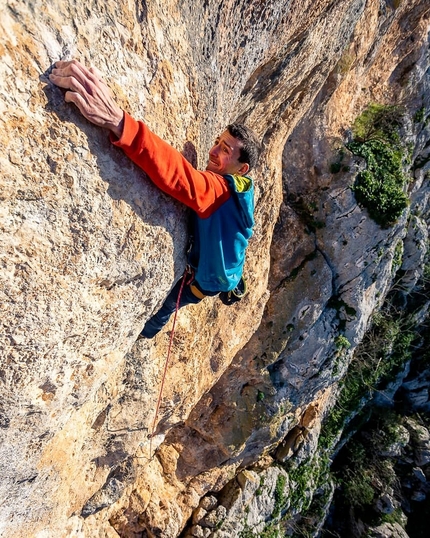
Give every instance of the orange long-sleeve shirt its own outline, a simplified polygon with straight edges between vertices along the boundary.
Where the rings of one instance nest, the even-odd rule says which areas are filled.
[[[206,218],[219,208],[231,195],[228,183],[224,177],[210,171],[200,171],[194,168],[185,158],[182,154],[151,131],[143,122],[134,120],[130,115],[124,112],[124,128],[121,138],[117,139],[111,135],[111,142],[122,149],[128,157],[136,163],[161,190],[191,208],[202,218]]]

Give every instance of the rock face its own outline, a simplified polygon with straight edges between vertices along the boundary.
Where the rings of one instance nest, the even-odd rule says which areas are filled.
[[[351,188],[359,165],[351,160],[341,175],[329,172],[343,135],[368,102],[401,103],[413,114],[428,107],[428,1],[340,0],[249,2],[242,0],[204,3],[107,0],[103,2],[0,0],[0,123],[1,344],[0,387],[1,535],[8,538],[66,536],[179,536],[196,508],[192,523],[204,537],[225,517],[233,530],[232,514],[246,501],[250,507],[249,524],[259,526],[258,506],[246,496],[259,482],[249,467],[283,443],[293,454],[301,445],[310,453],[315,447],[322,417],[333,401],[335,388],[373,313],[392,285],[396,247],[404,241],[406,253],[403,266],[409,289],[416,283],[428,246],[429,179],[427,158],[429,129],[422,120],[408,130],[416,176],[410,185],[411,205],[395,226],[382,230],[356,202]],[[46,79],[54,61],[75,56],[103,72],[121,105],[203,168],[212,139],[232,120],[240,119],[255,129],[265,145],[262,159],[256,172],[256,228],[248,252],[246,271],[251,291],[243,302],[227,308],[215,298],[181,311],[155,433],[150,441],[161,376],[168,347],[169,328],[151,341],[135,343],[137,335],[185,267],[188,211],[158,191],[120,151],[110,145],[106,133],[88,124]],[[202,498],[228,487],[225,505]],[[342,353],[336,343],[341,327],[352,348]],[[267,467],[268,484],[274,490],[279,476]],[[268,514],[275,506],[263,495]]]

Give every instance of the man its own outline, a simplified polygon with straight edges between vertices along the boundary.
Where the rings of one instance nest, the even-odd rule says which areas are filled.
[[[209,153],[209,159],[205,171],[198,171],[176,150],[149,130],[143,122],[134,120],[115,103],[108,88],[94,68],[88,69],[77,61],[58,61],[50,76],[51,82],[66,90],[65,101],[74,103],[88,120],[111,131],[111,142],[122,149],[148,176],[159,188],[192,209],[194,213],[193,242],[189,253],[189,263],[192,269],[192,278],[181,279],[173,288],[159,312],[147,322],[141,334],[142,337],[151,338],[161,330],[176,307],[181,288],[182,292],[179,307],[200,302],[204,297],[234,290],[241,282],[246,249],[253,227],[254,194],[252,180],[247,175],[258,159],[260,146],[253,132],[243,124],[232,124],[217,138]]]

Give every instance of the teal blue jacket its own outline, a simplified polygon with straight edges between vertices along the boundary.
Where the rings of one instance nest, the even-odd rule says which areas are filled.
[[[246,191],[238,193],[233,175],[224,176],[230,187],[230,197],[218,208],[203,217],[194,212],[193,233],[194,237],[188,261],[195,271],[195,278],[202,290],[213,292],[229,291],[235,288],[242,276],[245,259],[245,253],[254,223],[254,190],[253,185]]]

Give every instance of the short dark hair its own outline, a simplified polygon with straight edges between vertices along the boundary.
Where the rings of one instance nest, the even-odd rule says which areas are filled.
[[[240,150],[239,162],[249,164],[249,168],[251,169],[255,167],[258,161],[261,150],[261,145],[254,131],[243,124],[239,123],[234,123],[227,126],[228,132],[235,138],[241,141],[242,143]]]

